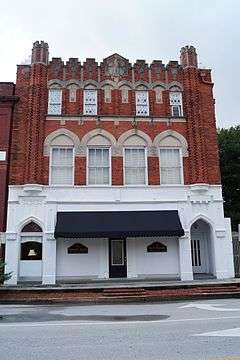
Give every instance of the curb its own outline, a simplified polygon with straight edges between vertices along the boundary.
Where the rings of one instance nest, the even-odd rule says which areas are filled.
[[[221,299],[234,298],[240,298],[240,292],[236,292],[234,293],[229,293],[205,294],[207,293],[199,294],[186,295],[160,296],[148,296],[139,298],[135,297],[121,299],[117,298],[111,299],[107,298],[91,299],[86,300],[86,299],[67,300],[59,299],[39,299],[17,300],[0,300],[0,305],[9,304],[13,304],[43,305],[63,304],[74,305],[81,304],[81,305],[112,304],[140,303],[144,303],[151,302],[151,303],[158,302],[173,302],[177,301],[198,300]]]

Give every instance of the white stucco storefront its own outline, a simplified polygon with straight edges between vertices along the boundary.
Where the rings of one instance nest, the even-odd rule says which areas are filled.
[[[127,187],[86,187],[82,186],[64,187],[35,185],[13,186],[9,187],[8,220],[6,236],[6,272],[12,271],[12,278],[6,283],[10,285],[22,280],[35,280],[40,281],[44,284],[54,284],[57,280],[68,281],[82,279],[109,278],[109,240],[105,238],[61,239],[55,239],[54,234],[57,212],[82,211],[130,211],[177,210],[185,233],[183,237],[157,237],[126,238],[126,254],[127,278],[134,278],[138,277],[177,278],[184,280],[192,280],[194,273],[207,273],[221,279],[234,277],[230,221],[224,219],[221,186],[202,184],[195,185]],[[40,244],[42,255],[41,260],[21,260],[21,241],[34,241]],[[34,222],[41,228],[41,232],[22,234],[22,228],[30,222]],[[146,247],[157,241],[167,247],[167,251],[161,252],[148,252]],[[77,254],[69,253],[68,248],[76,243],[87,248],[87,252]]]

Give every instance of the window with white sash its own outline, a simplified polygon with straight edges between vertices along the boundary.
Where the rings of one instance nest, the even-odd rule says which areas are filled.
[[[88,151],[88,185],[110,185],[110,149],[108,148],[89,148]]]
[[[54,147],[51,149],[50,170],[50,184],[53,185],[73,185],[74,183],[74,149],[71,147]]]
[[[84,90],[84,115],[97,115],[97,90],[93,89],[88,89]]]
[[[146,168],[147,170],[146,162],[147,164],[146,157],[146,152],[145,148],[125,148],[124,151],[124,181],[125,185],[145,185],[146,183],[147,173]]]
[[[174,117],[184,116],[183,115],[182,96],[182,93],[180,92],[171,92],[169,93],[170,98],[171,114]]]
[[[144,90],[138,91],[136,91],[136,115],[139,116],[149,116],[149,104],[148,91]]]
[[[161,184],[181,184],[183,181],[182,168],[181,149],[171,148],[160,148],[160,180]]]
[[[48,96],[48,114],[51,115],[59,115],[61,114],[62,102],[62,90],[58,89],[49,89]]]

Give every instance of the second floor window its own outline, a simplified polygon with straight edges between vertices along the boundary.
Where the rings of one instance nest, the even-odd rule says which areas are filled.
[[[170,92],[170,97],[171,115],[174,117],[178,117],[183,116],[182,98],[182,93],[180,92]]]
[[[91,89],[86,89],[88,90],[84,90],[84,115],[97,115],[97,90]]]
[[[48,100],[48,114],[53,115],[59,115],[61,114],[62,102],[62,90],[58,89],[49,89]]]
[[[140,91],[136,91],[136,115],[139,116],[149,116],[149,106],[148,91],[142,90]]]
[[[74,163],[73,148],[67,147],[55,147],[53,148],[52,149],[51,155],[50,174],[50,184],[53,185],[73,185],[74,181],[73,180],[73,173]]]
[[[109,185],[110,183],[110,153],[109,155],[110,149],[108,148],[89,148],[88,151],[88,184],[91,185]]]
[[[182,165],[180,149],[170,148],[161,148],[160,151],[160,180],[161,184],[181,184],[182,182]]]
[[[145,185],[146,183],[146,155],[145,148],[125,148],[124,167],[124,183],[127,185]]]

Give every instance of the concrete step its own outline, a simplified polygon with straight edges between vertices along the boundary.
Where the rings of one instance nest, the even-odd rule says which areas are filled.
[[[117,288],[113,289],[104,289],[103,293],[101,294],[105,297],[118,297],[116,298],[125,297],[135,297],[144,296],[146,295],[146,291],[144,289],[140,288]]]

